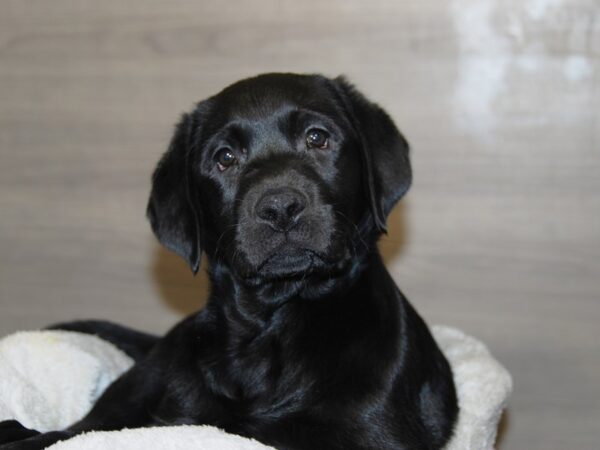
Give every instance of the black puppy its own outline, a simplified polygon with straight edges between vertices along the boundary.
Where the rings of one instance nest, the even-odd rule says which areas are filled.
[[[385,228],[385,217],[410,186],[411,176],[407,143],[383,110],[367,100],[342,78],[330,79],[316,75],[268,74],[240,81],[198,105],[181,119],[169,148],[157,167],[147,212],[157,239],[184,258],[196,273],[203,250],[208,255],[212,291],[206,308],[181,322],[161,339],[102,322],[78,322],[58,327],[95,333],[119,346],[136,359],[136,365],[111,385],[84,419],[64,431],[39,434],[12,421],[0,424],[1,449],[37,449],[84,431],[173,424],[210,424],[281,449],[440,449],[450,437],[458,410],[451,371],[426,326],[395,285],[377,252],[376,241]]]

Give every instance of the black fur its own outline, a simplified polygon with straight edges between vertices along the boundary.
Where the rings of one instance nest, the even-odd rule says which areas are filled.
[[[134,360],[137,361],[142,358],[152,349],[159,339],[159,337],[150,334],[137,331],[119,325],[104,321],[98,320],[85,320],[83,321],[76,321],[51,325],[46,329],[53,330],[58,330],[73,331],[82,333],[93,334],[115,345]]]
[[[86,418],[66,430],[38,435],[11,420],[0,427],[0,443],[23,438],[0,448],[36,449],[84,431],[171,424],[210,424],[282,449],[342,449],[349,450],[440,449],[450,437],[458,410],[451,371],[424,322],[405,299],[386,270],[377,251],[376,242],[385,227],[385,217],[410,185],[411,177],[407,143],[383,110],[369,101],[344,80],[313,75],[268,74],[238,82],[199,104],[183,117],[154,175],[147,215],[159,240],[186,260],[195,273],[203,250],[208,256],[212,290],[207,307],[179,323],[161,340],[107,323],[83,322],[58,327],[95,333],[121,347],[136,359],[136,365],[109,387]]]

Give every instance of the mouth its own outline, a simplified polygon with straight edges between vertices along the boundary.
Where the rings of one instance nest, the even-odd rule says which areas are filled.
[[[247,266],[243,270],[237,272],[248,286],[259,286],[265,284],[296,283],[297,287],[307,284],[316,288],[324,283],[330,283],[346,274],[352,264],[352,259],[347,251],[333,259],[312,249],[299,246],[295,243],[286,242],[280,245],[274,250],[256,267]]]
[[[289,279],[306,276],[306,275],[323,268],[326,264],[325,260],[316,252],[310,249],[297,247],[286,243],[280,246],[274,251],[260,264],[256,270],[256,275],[269,279]]]

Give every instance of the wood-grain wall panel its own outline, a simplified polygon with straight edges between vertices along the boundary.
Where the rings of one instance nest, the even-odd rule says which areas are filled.
[[[597,447],[600,416],[600,305],[600,9],[594,0],[555,0],[290,1],[261,0],[254,2],[132,0],[128,1],[6,0],[0,4],[0,333],[35,328],[56,321],[83,317],[106,318],[151,331],[162,332],[184,315],[202,306],[208,288],[205,274],[193,278],[182,261],[156,244],[144,216],[152,169],[165,148],[180,112],[241,77],[267,71],[322,72],[329,75],[346,74],[369,96],[387,108],[411,142],[415,181],[410,193],[389,217],[390,233],[379,244],[394,278],[428,321],[455,325],[483,339],[514,375],[515,389],[503,427],[501,449],[553,450]]]

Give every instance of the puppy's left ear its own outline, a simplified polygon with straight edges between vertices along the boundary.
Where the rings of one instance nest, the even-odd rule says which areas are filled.
[[[201,217],[198,202],[193,194],[195,191],[188,161],[190,157],[194,127],[193,113],[184,115],[177,127],[168,149],[158,164],[152,179],[152,188],[147,208],[147,214],[154,232],[160,242],[183,258],[188,263],[194,274],[198,272],[201,255],[201,243],[200,239]]]
[[[376,227],[382,232],[386,231],[385,219],[395,204],[409,189],[412,179],[412,174],[409,156],[409,145],[386,112],[376,104],[368,100],[359,92],[343,77],[337,77],[333,81],[336,90],[357,136],[360,140],[364,182]]]

